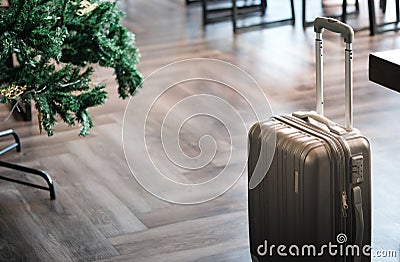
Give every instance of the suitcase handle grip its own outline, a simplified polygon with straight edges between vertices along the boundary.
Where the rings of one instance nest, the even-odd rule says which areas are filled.
[[[300,111],[292,113],[293,116],[299,118],[303,120],[307,120],[307,118],[310,118],[316,121],[325,125],[331,132],[336,134],[339,135],[343,135],[347,132],[345,130],[334,122],[322,115],[321,115],[314,111]]]
[[[324,28],[328,30],[336,33],[340,33],[344,39],[345,43],[353,43],[354,39],[354,32],[352,28],[348,25],[337,20],[332,18],[318,17],[317,17],[314,22],[314,29],[315,33],[322,33],[322,32]]]

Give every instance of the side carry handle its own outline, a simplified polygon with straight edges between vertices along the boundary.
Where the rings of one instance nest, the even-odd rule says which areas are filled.
[[[361,189],[359,186],[355,186],[352,190],[353,198],[353,204],[355,215],[356,225],[356,229],[355,244],[359,246],[360,248],[362,247],[362,243],[364,230],[364,222],[362,204],[362,200]],[[357,262],[361,261],[361,253],[360,256],[355,257],[353,261]]]
[[[352,61],[353,57],[352,50],[352,43],[354,39],[354,31],[350,26],[339,21],[331,18],[317,17],[314,22],[314,30],[316,34],[316,47],[315,51],[316,57],[316,88],[317,104],[316,109],[317,113],[323,115],[324,111],[323,84],[323,46],[322,35],[323,29],[325,29],[338,33],[342,35],[346,44],[345,53],[345,110],[346,128],[352,129],[353,125],[353,88]]]

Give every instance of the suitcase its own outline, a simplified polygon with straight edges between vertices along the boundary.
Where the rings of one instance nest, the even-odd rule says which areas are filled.
[[[370,146],[367,138],[361,135],[360,131],[352,127],[352,45],[354,34],[351,27],[334,19],[318,17],[314,22],[314,30],[316,34],[317,112],[296,112],[289,115],[274,116],[265,121],[254,124],[249,131],[249,148],[248,163],[249,185],[248,198],[250,248],[252,261],[370,261],[371,227],[371,183]],[[346,126],[340,125],[323,116],[323,79],[322,32],[324,28],[342,35],[346,43],[345,56],[345,111]]]

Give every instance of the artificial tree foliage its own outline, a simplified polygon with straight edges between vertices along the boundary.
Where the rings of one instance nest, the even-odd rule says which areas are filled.
[[[118,85],[119,97],[124,98],[134,94],[137,88],[141,86],[142,76],[137,68],[139,60],[139,52],[135,46],[134,35],[121,25],[123,14],[119,9],[115,1],[87,0],[80,1],[62,0],[12,0],[7,8],[0,9],[0,102],[7,103],[13,100],[17,100],[27,103],[33,102],[39,114],[39,123],[49,136],[54,134],[54,126],[59,118],[69,125],[73,125],[78,122],[81,126],[80,135],[87,136],[93,124],[88,112],[88,108],[100,105],[106,101],[107,95],[104,85],[92,83],[91,78],[94,71],[92,64],[113,68]]]

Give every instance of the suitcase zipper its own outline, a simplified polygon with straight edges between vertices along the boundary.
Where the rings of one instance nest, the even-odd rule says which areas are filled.
[[[347,211],[348,207],[347,200],[347,196],[345,191],[343,191],[342,194],[342,211],[343,217],[345,217],[346,219],[347,215]]]

